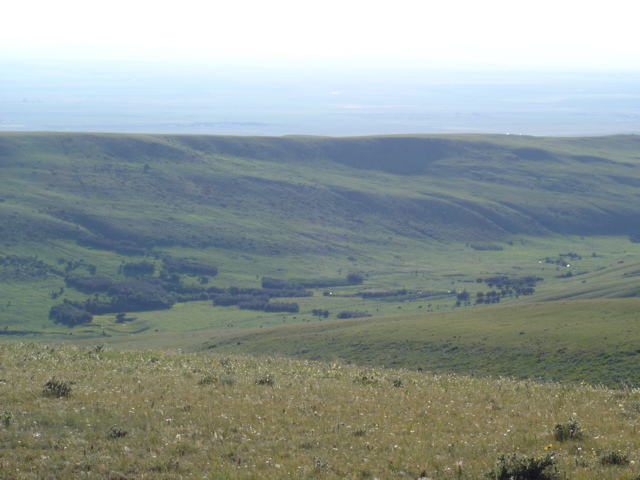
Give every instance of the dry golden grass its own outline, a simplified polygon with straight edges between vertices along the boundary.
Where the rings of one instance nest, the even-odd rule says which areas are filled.
[[[2,434],[0,478],[40,479],[47,478],[113,478],[140,479],[198,478],[269,479],[292,478],[480,478],[493,466],[500,453],[537,456],[552,452],[563,479],[638,479],[640,391],[468,377],[277,359],[168,352],[123,352],[98,348],[4,344],[0,346],[0,430]],[[554,425],[577,419],[585,430],[582,438],[558,442],[554,437]],[[71,386],[69,397],[45,396],[55,390],[44,385],[53,379],[55,385]],[[629,464],[611,465],[611,451],[628,456]]]

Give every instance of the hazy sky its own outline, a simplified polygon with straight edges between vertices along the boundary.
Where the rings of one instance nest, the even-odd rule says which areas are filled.
[[[197,58],[203,60],[233,59],[247,61],[255,58],[276,59],[302,58],[311,60],[354,59],[388,62],[392,59],[424,63],[444,61],[456,65],[472,62],[532,66],[640,69],[640,52],[635,15],[628,0],[611,0],[589,4],[583,0],[539,0],[535,2],[518,2],[503,0],[394,1],[330,0],[307,2],[288,0],[240,0],[210,3],[191,0],[164,2],[144,0],[114,0],[107,2],[88,2],[84,0],[24,0],[7,2],[3,7],[3,24],[0,30],[0,56],[7,58],[27,55],[48,57],[78,55],[117,58]]]

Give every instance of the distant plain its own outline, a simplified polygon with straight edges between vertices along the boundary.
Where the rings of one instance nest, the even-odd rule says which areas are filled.
[[[598,135],[640,132],[639,72],[549,72],[530,70],[483,70],[469,71],[459,68],[440,69],[431,65],[410,65],[401,70],[396,67],[302,65],[283,68],[266,64],[239,67],[233,64],[215,67],[193,63],[114,62],[26,61],[0,60],[0,131],[48,131],[279,136],[291,134],[342,136],[411,133],[499,133],[558,136]]]

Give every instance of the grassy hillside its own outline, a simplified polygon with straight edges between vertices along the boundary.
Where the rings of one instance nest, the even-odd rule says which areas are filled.
[[[189,478],[241,479],[446,478],[599,479],[631,480],[640,476],[638,426],[640,398],[637,390],[613,390],[585,385],[576,386],[367,368],[350,365],[252,357],[158,352],[125,352],[97,347],[64,347],[41,345],[1,345],[3,376],[0,386],[3,447],[0,475],[4,478],[143,478],[166,479]]]
[[[634,136],[575,139],[555,139],[503,136],[429,136],[349,138],[271,138],[41,134],[0,134],[0,164],[3,170],[3,236],[16,239],[43,240],[42,236],[72,238],[80,232],[118,240],[126,239],[145,247],[216,247],[254,254],[339,253],[352,249],[361,250],[368,242],[394,248],[402,239],[460,241],[506,240],[509,235],[555,233],[580,235],[636,233],[638,216],[637,188],[640,184],[638,141]]]
[[[334,320],[215,334],[205,343],[205,347],[217,353],[237,353],[246,352],[258,355],[279,355],[297,358],[331,361],[337,359],[363,365],[384,366],[428,371],[573,381],[615,386],[640,384],[638,338],[640,326],[637,314],[640,303],[637,299],[618,299],[537,303],[521,305],[481,307],[429,314],[399,315],[360,319]]]
[[[302,137],[243,137],[33,133],[0,133],[0,332],[8,338],[24,335],[40,339],[91,338],[154,333],[170,346],[179,332],[218,331],[316,321],[315,311],[327,311],[329,320],[346,311],[378,316],[451,310],[458,293],[468,290],[470,297],[461,307],[474,306],[477,293],[488,293],[496,288],[475,280],[504,275],[514,282],[531,277],[540,278],[525,296],[506,289],[500,296],[501,303],[572,298],[631,297],[639,294],[635,274],[640,244],[629,241],[638,239],[640,167],[639,141],[634,135],[585,138],[550,138],[498,135],[427,135],[344,138]],[[282,291],[268,302],[297,303],[297,315],[212,306],[216,296],[259,290],[265,276],[304,286],[309,296],[288,299]],[[71,328],[48,317],[51,308],[65,301],[94,310],[90,323],[77,314],[78,325]],[[118,283],[119,294],[95,287],[96,282]],[[362,281],[347,282],[348,274],[356,274]],[[150,272],[133,271],[145,263]]]

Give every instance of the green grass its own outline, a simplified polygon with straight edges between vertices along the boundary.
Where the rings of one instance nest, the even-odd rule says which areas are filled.
[[[0,426],[3,448],[0,475],[5,478],[158,478],[272,479],[415,478],[482,478],[502,458],[535,459],[551,458],[561,478],[629,480],[637,478],[640,446],[637,433],[640,399],[636,389],[611,390],[600,387],[479,378],[306,361],[158,351],[127,352],[100,347],[64,347],[48,345],[3,344],[0,348],[2,367]],[[579,423],[583,436],[559,442],[556,425]],[[65,391],[50,386],[70,387],[69,395],[58,398],[50,393]]]
[[[640,324],[637,318],[638,299],[617,299],[610,300],[570,301],[504,306],[487,306],[437,313],[389,316],[376,318],[314,321],[310,323],[212,334],[204,346],[216,352],[225,353],[247,352],[257,355],[280,355],[295,358],[348,361],[361,365],[383,366],[486,376],[505,376],[561,381],[584,382],[614,386],[639,384],[637,339],[640,332]]]
[[[210,283],[219,287],[258,287],[263,275],[291,280],[341,278],[354,271],[364,276],[363,285],[332,288],[334,295],[326,298],[318,288],[310,298],[299,299],[300,314],[287,316],[211,306],[211,301],[179,304],[164,312],[128,312],[137,319],[118,325],[113,314],[94,317],[93,323],[69,329],[46,318],[50,307],[64,300],[79,300],[87,296],[68,287],[57,299],[50,295],[65,286],[63,273],[36,277],[20,269],[0,267],[0,329],[8,340],[25,339],[43,341],[103,339],[118,345],[195,348],[216,335],[244,335],[238,330],[253,329],[268,339],[268,329],[297,323],[318,329],[312,309],[328,309],[332,321],[341,310],[361,310],[379,318],[418,313],[424,317],[451,310],[453,297],[441,296],[418,302],[385,302],[365,300],[352,296],[362,290],[468,291],[473,295],[489,288],[475,279],[496,275],[544,277],[531,297],[502,299],[503,304],[557,300],[637,297],[640,244],[629,242],[629,235],[637,234],[640,175],[636,136],[553,138],[497,135],[406,135],[350,138],[292,137],[287,138],[100,134],[0,133],[0,255],[36,256],[52,269],[64,270],[67,261],[85,262],[71,273],[86,274],[92,265],[97,273],[121,281],[118,269],[123,262],[155,261],[163,254],[218,265],[219,273]],[[351,355],[350,360],[378,364],[420,366],[420,356],[400,352],[398,358],[387,358],[377,351],[345,349],[327,355]],[[148,250],[149,255],[125,255],[78,244],[78,235],[100,235],[112,241],[126,240]],[[440,366],[496,373],[493,369],[475,363],[481,352]],[[539,262],[571,251],[582,255],[567,268]],[[539,374],[532,360],[514,361],[509,364],[524,366],[506,374]],[[455,318],[483,318],[484,307],[451,311]],[[481,323],[468,321],[469,335],[480,335]],[[412,340],[411,319],[399,335]],[[567,315],[559,310],[549,314],[557,320]],[[185,283],[198,281],[183,274]],[[558,278],[571,271],[572,278]],[[477,250],[487,246],[501,250]]]

